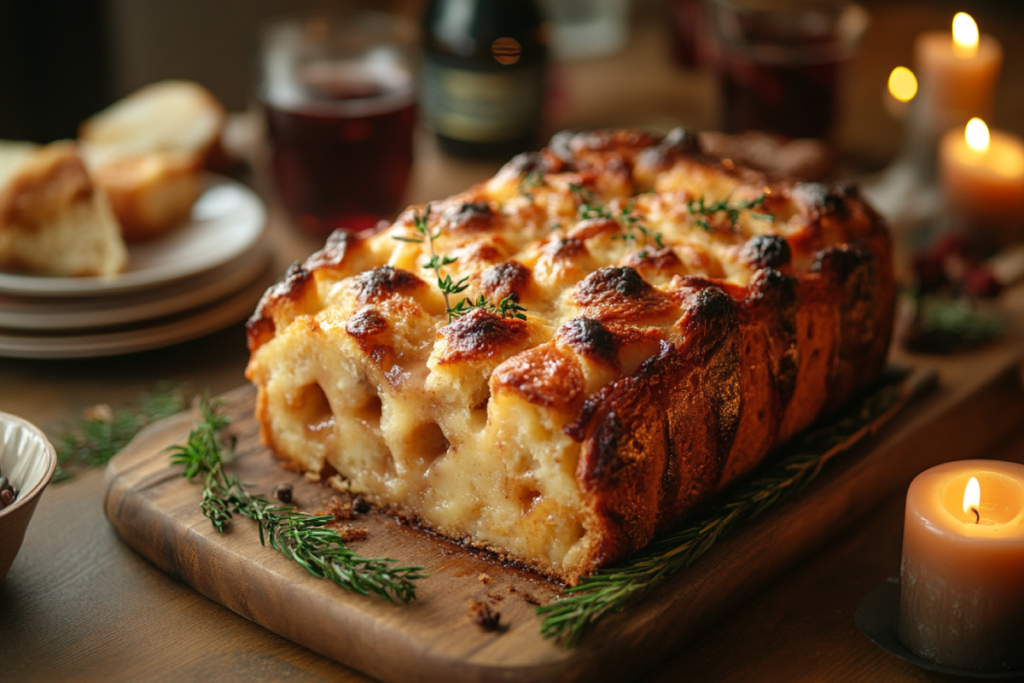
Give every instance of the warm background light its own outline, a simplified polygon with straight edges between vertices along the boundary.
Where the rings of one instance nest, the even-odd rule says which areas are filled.
[[[952,28],[953,34],[953,49],[957,56],[964,59],[973,58],[978,53],[979,33],[977,25],[973,18],[968,14],[960,12],[954,16]]]
[[[917,92],[918,88],[917,79],[911,70],[902,66],[898,66],[891,72],[888,82],[888,88],[893,97],[902,102],[908,102],[913,99]]]
[[[987,125],[980,118],[974,117],[968,122],[965,129],[965,139],[969,147],[975,151],[982,152],[988,148],[990,140],[990,134]]]
[[[965,489],[963,504],[963,510],[965,513],[975,509],[980,509],[980,485],[976,477],[971,477]]]

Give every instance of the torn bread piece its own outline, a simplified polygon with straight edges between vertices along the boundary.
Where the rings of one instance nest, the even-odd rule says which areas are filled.
[[[86,151],[86,157],[97,181],[107,194],[127,241],[143,241],[159,236],[185,221],[202,189],[202,171],[211,157],[218,154],[226,116],[223,107],[209,91],[194,82],[171,80],[146,86],[95,115],[80,126],[79,134]]]
[[[128,256],[118,223],[104,194],[94,183],[83,162],[78,145],[72,142],[58,142],[43,146],[20,142],[0,142],[0,268],[60,276],[88,276],[117,274],[126,267]]]

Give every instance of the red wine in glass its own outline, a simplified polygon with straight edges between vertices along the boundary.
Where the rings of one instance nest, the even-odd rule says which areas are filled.
[[[303,232],[320,239],[337,229],[355,232],[374,227],[379,221],[392,219],[402,206],[411,171],[413,134],[417,113],[411,75],[399,67],[347,62],[310,63],[297,70],[294,80],[261,95],[271,150],[271,173],[281,201]]]

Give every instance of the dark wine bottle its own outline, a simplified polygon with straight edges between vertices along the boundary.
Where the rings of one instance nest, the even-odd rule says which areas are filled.
[[[532,0],[432,0],[424,17],[424,56],[421,103],[422,112],[427,124],[433,128],[442,149],[455,155],[477,157],[506,157],[529,148],[535,143],[542,116],[545,74],[548,57],[542,15]]]

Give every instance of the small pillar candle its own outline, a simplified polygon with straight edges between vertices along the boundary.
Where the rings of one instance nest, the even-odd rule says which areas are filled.
[[[996,130],[990,131],[981,119],[973,118],[965,127],[953,129],[944,134],[939,144],[939,163],[941,180],[947,208],[971,224],[981,229],[1000,245],[1022,238],[1024,234],[1024,140],[1012,134]]]
[[[1024,465],[999,461],[975,460],[949,463],[926,470],[912,482],[907,497],[897,633],[904,645],[921,657],[955,669],[982,671],[1014,671],[1024,668]],[[964,498],[973,492],[972,479],[976,480],[978,499]]]
[[[961,125],[973,116],[989,117],[1003,58],[1002,45],[990,35],[978,35],[977,26],[969,15],[959,12],[954,19],[952,32],[925,32],[915,40],[915,63],[921,86],[922,107],[926,110],[926,117],[935,131],[940,132],[952,126]]]

